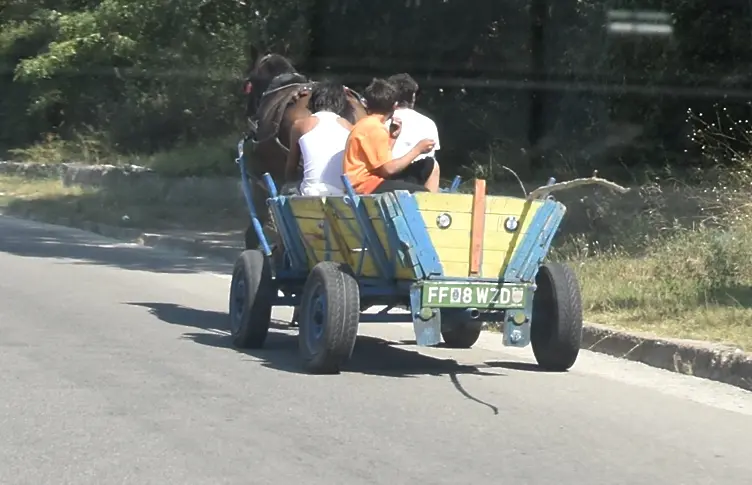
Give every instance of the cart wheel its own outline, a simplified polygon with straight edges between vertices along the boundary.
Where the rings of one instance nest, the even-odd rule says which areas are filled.
[[[264,344],[270,326],[272,305],[274,290],[269,261],[260,250],[245,250],[236,262],[233,271],[230,294],[230,327],[233,344],[239,348],[261,348]]]
[[[352,354],[357,335],[360,315],[360,297],[358,284],[348,267],[339,263],[324,261],[314,266],[304,286],[299,316],[299,350],[305,365],[309,372],[320,374],[338,374],[341,366],[347,362]]]
[[[469,315],[465,311],[447,310],[441,310],[441,332],[445,345],[450,348],[460,348],[464,349],[471,348],[478,340],[482,330],[482,322],[471,319]]]
[[[541,266],[536,278],[537,288],[534,293],[531,326],[531,339],[532,349],[539,366],[547,370],[561,372],[568,370],[575,363],[580,349],[582,337],[582,307],[580,289],[575,274],[568,266],[558,263],[550,263]]]

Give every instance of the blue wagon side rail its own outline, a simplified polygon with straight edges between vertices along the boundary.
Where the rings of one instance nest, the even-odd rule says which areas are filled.
[[[473,194],[457,193],[460,179],[456,177],[449,189],[438,193],[410,193],[406,191],[372,195],[358,195],[343,174],[344,195],[323,197],[280,195],[269,173],[263,176],[269,195],[267,204],[279,237],[272,244],[260,223],[245,169],[242,141],[238,147],[241,182],[259,247],[246,249],[235,264],[230,292],[230,317],[233,342],[240,347],[261,347],[265,343],[273,306],[293,306],[299,309],[299,350],[305,366],[313,373],[337,372],[350,358],[360,322],[412,322],[418,346],[433,346],[442,342],[454,348],[469,348],[477,342],[483,321],[502,322],[503,344],[521,348],[531,344],[538,363],[546,369],[563,371],[571,367],[577,358],[581,339],[582,313],[580,290],[573,272],[566,265],[544,262],[567,208],[549,195],[564,185],[553,180],[524,198],[486,195],[484,180],[476,180]],[[385,306],[379,313],[362,313],[373,306]],[[397,306],[409,309],[409,313],[389,313]]]

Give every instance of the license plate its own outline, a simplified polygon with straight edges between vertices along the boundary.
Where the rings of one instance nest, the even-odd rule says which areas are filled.
[[[496,308],[501,309],[524,308],[529,287],[522,285],[502,285],[491,283],[465,283],[437,282],[435,283],[424,283],[422,291],[422,306],[437,308],[437,307],[454,308]]]

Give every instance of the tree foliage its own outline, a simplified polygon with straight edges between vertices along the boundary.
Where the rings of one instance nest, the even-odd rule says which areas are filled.
[[[462,163],[468,163],[467,152],[492,146],[505,146],[505,155],[529,153],[554,144],[560,152],[568,142],[587,147],[609,134],[605,128],[615,122],[638,123],[649,154],[661,149],[683,154],[687,110],[704,111],[720,100],[744,110],[752,60],[750,3],[741,1],[593,0],[383,0],[376,2],[305,0],[2,0],[0,8],[0,145],[19,147],[52,134],[65,138],[87,130],[105,135],[107,143],[121,151],[157,151],[182,143],[222,136],[243,130],[241,80],[248,66],[248,47],[253,44],[289,55],[305,70],[338,74],[344,81],[359,87],[372,76],[407,70],[419,79],[423,85],[422,106],[436,117],[449,142],[441,144]],[[608,12],[615,9],[665,11],[672,15],[672,37],[616,36],[608,33]],[[487,80],[493,88],[474,86],[470,81]],[[618,157],[636,158],[631,148]],[[454,78],[470,80],[464,89]]]

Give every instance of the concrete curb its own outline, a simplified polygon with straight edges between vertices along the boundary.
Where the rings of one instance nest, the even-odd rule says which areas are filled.
[[[678,373],[720,382],[752,391],[752,356],[736,348],[697,341],[659,338],[654,336],[625,332],[595,323],[585,323],[583,330],[582,349],[604,354],[619,358],[643,363],[650,366]],[[115,239],[130,241],[148,247],[182,251],[196,256],[213,257],[233,264],[240,253],[236,248],[212,247],[201,241],[160,234],[145,233],[135,229],[115,227],[101,224],[62,219],[50,221],[27,214],[23,218],[54,224],[77,228]]]
[[[32,214],[15,214],[11,212],[4,215],[12,216],[44,223],[76,228],[110,238],[158,249],[174,250],[200,257],[209,257],[221,259],[231,263],[235,262],[239,254],[238,249],[223,247],[213,247],[199,240],[155,233],[144,232],[138,229],[120,227],[97,223],[60,218],[52,220],[36,216]]]
[[[690,340],[667,339],[616,330],[599,324],[587,323],[583,330],[583,349],[637,362],[678,373],[725,383],[747,390],[752,392],[752,356],[737,348]]]
[[[230,263],[234,264],[239,255],[239,250],[234,248],[220,247],[213,247],[202,241],[165,235],[148,233],[141,233],[135,242],[144,246],[172,250],[177,250],[188,253],[195,256],[218,258]]]

